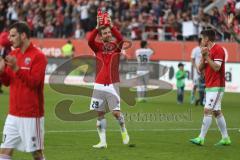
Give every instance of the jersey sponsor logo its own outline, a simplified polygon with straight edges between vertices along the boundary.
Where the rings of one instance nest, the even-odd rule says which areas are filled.
[[[31,58],[30,57],[26,57],[24,61],[25,66],[26,65],[29,65],[31,61]]]

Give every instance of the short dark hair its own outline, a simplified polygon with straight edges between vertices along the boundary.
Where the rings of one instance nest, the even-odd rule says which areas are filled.
[[[102,32],[101,31],[107,28],[110,28],[110,26],[107,26],[103,25],[104,26],[100,26],[98,29],[99,34],[102,35]]]
[[[180,62],[178,65],[178,67],[183,67],[184,65],[184,64]]]
[[[216,36],[216,32],[212,29],[208,29],[201,31],[201,35],[204,37],[208,37],[209,40],[213,42],[214,41],[215,41]]]
[[[28,39],[29,37],[30,39],[31,33],[30,29],[27,24],[28,23],[22,22],[17,22],[13,24],[7,29],[10,30],[14,28],[18,31],[17,32],[21,34],[21,33],[25,33]]]
[[[141,41],[140,46],[142,47],[140,48],[145,48],[147,45],[147,41]]]

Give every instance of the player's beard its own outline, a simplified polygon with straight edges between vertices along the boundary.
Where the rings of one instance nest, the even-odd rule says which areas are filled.
[[[102,40],[105,42],[111,42],[112,38],[111,36],[107,37]]]

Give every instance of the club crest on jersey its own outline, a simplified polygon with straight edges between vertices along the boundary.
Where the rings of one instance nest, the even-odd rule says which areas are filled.
[[[25,58],[24,64],[27,65],[29,65],[31,61],[31,59],[32,58],[29,57]]]
[[[103,48],[104,46],[104,51],[114,51],[116,48],[116,44],[110,42],[105,44],[104,44]]]

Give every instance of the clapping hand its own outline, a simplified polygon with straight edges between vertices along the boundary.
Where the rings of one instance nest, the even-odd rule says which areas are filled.
[[[201,51],[202,57],[206,59],[207,58],[209,53],[209,49],[206,47],[201,47]]]
[[[101,16],[97,16],[97,24],[96,29],[99,29],[100,25],[100,23],[104,22],[103,21],[103,17]]]
[[[111,28],[113,27],[112,19],[111,18],[109,14],[108,13],[107,19]]]
[[[17,60],[15,56],[8,55],[7,57],[6,55],[6,62],[5,62],[13,71],[17,71],[19,68],[17,65]]]

